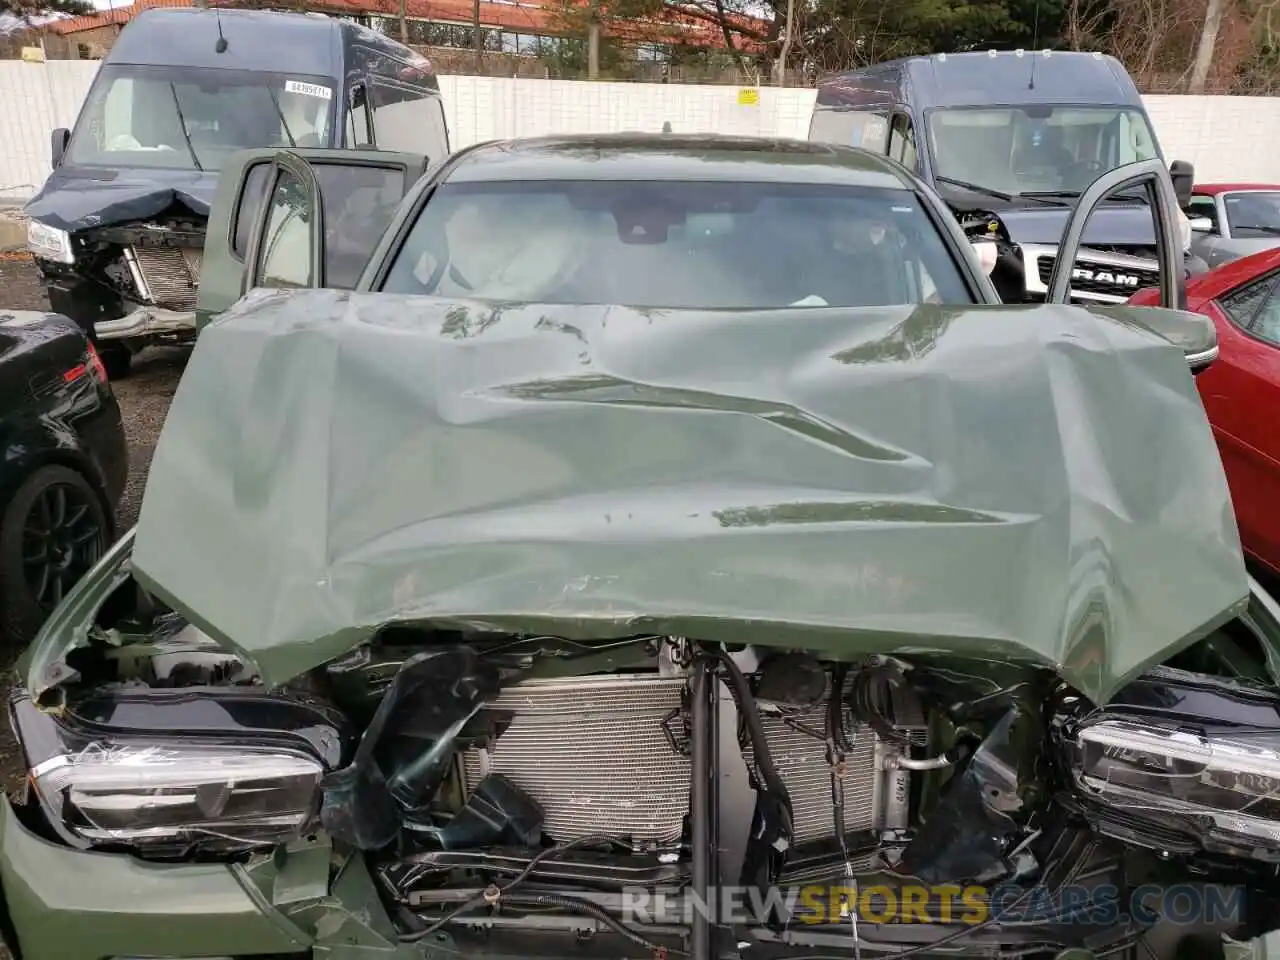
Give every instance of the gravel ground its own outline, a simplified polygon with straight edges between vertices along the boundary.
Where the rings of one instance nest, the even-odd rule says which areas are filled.
[[[118,509],[118,530],[126,531],[135,525],[147,473],[156,442],[188,353],[184,348],[166,348],[149,349],[133,359],[133,375],[112,385],[122,408],[129,449],[129,479]],[[34,266],[24,256],[0,254],[0,306],[11,309],[48,310],[49,306],[40,286]],[[7,722],[0,722],[0,781],[8,791],[20,784],[23,776],[22,763]],[[10,660],[19,651],[9,651],[6,659]],[[0,946],[0,960],[7,956]]]

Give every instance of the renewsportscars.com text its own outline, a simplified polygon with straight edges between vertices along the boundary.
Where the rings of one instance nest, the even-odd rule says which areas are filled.
[[[759,923],[782,916],[806,924],[846,923],[854,910],[860,923],[929,923],[975,925],[990,921],[1057,922],[1111,926],[1133,920],[1141,924],[1154,923],[1159,917],[1178,924],[1237,922],[1244,916],[1244,891],[1240,888],[1218,888],[1190,884],[1165,886],[1145,885],[1126,892],[1109,885],[1067,886],[1052,890],[1046,887],[955,885],[857,885],[845,884],[766,889],[722,887],[705,901],[688,891],[630,887],[622,892],[623,919],[640,923],[690,923],[696,914],[721,923]]]

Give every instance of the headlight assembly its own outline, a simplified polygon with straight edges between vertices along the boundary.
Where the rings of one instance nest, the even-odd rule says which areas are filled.
[[[1280,861],[1280,730],[1253,730],[1205,733],[1130,718],[1097,720],[1076,730],[1069,743],[1077,794],[1101,816],[1100,828],[1105,832],[1168,850],[1189,840],[1204,850],[1271,861]]]
[[[183,849],[194,845],[219,849],[233,849],[285,841],[306,830],[318,808],[318,787],[325,770],[317,760],[295,753],[263,748],[93,743],[75,752],[50,758],[30,770],[31,784],[48,814],[75,835],[94,844]]]
[[[316,827],[322,778],[340,761],[350,741],[341,725],[326,708],[264,693],[185,697],[130,694],[81,702],[58,718],[38,710],[24,694],[15,698],[11,706],[13,724],[28,762],[28,785],[51,827],[69,843],[82,847],[127,849],[143,857],[171,858],[197,850],[212,854],[233,853],[288,841]]]
[[[74,255],[71,244],[70,236],[67,231],[52,227],[34,220],[28,222],[27,243],[28,250],[35,256],[47,260],[65,264],[74,264]]]

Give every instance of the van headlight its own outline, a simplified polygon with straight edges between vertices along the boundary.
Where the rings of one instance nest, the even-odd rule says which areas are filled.
[[[19,696],[11,704],[11,718],[28,763],[28,784],[51,827],[69,843],[86,848],[124,848],[140,856],[167,858],[199,852],[224,854],[273,845],[304,835],[316,825],[326,764],[322,756],[285,731],[269,738],[212,736],[207,728],[199,734],[139,735],[75,728],[35,708],[29,699]]]
[[[47,260],[65,264],[74,264],[74,257],[69,232],[39,222],[31,219],[28,223],[27,238],[27,248],[34,256]]]
[[[1280,860],[1280,730],[1253,730],[1212,733],[1193,732],[1130,719],[1103,719],[1079,727],[1070,738],[1070,757],[1077,794],[1102,814],[1101,830],[1123,838],[1168,849],[1187,839],[1206,850],[1273,861]]]

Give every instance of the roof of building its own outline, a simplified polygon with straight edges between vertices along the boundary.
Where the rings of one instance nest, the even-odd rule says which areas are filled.
[[[669,12],[660,19],[638,19],[614,22],[606,27],[607,33],[637,42],[682,43],[699,46],[725,47],[723,32],[718,25],[699,17]],[[564,32],[560,26],[561,8],[552,3],[541,3],[528,0],[480,0],[481,26],[517,32],[548,35]],[[194,0],[134,0],[95,14],[67,19],[51,25],[51,29],[62,35],[70,35],[115,24],[124,26],[143,10],[156,7],[179,8],[195,6]],[[472,0],[406,0],[406,16],[413,19],[471,24],[474,10]],[[311,0],[305,8],[309,11],[337,15],[399,17],[399,0]],[[743,31],[752,36],[763,36],[767,23],[745,17],[736,17]],[[224,9],[235,6],[234,2],[215,4]]]

